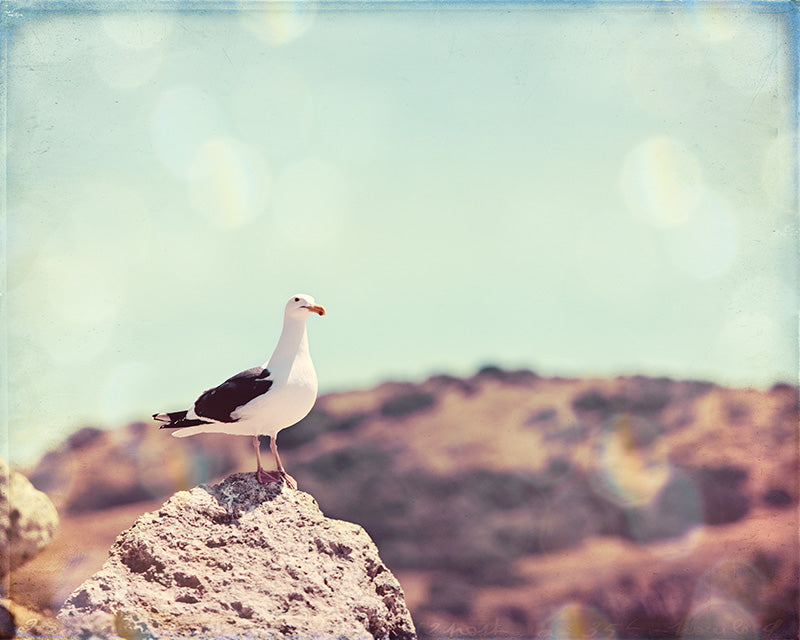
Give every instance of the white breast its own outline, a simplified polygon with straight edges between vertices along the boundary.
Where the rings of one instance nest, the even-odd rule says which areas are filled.
[[[266,435],[275,436],[281,429],[291,426],[306,416],[314,405],[317,395],[317,378],[309,359],[307,363],[295,362],[290,371],[282,376],[280,371],[274,373],[275,382],[267,393],[237,410],[234,415],[242,426],[246,425],[256,435]]]

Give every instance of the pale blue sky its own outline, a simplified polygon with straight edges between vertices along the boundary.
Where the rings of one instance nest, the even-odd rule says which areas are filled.
[[[197,393],[241,369],[267,360],[278,336],[284,300],[297,291],[309,292],[329,309],[327,317],[310,319],[310,339],[322,392],[368,386],[387,379],[419,379],[440,371],[466,375],[485,363],[531,368],[545,375],[603,376],[637,374],[710,379],[724,384],[765,386],[797,377],[797,252],[795,123],[797,69],[791,32],[798,12],[693,3],[694,9],[632,5],[432,5],[341,10],[251,3],[249,11],[18,11],[7,22],[7,389],[11,460],[27,464],[75,428],[88,424],[110,427],[189,405]]]

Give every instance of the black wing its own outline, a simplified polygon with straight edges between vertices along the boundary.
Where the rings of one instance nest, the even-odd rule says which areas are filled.
[[[270,371],[264,367],[254,367],[235,375],[216,387],[206,391],[194,402],[194,410],[196,415],[201,418],[207,418],[223,422],[235,422],[236,418],[231,417],[236,409],[246,404],[255,398],[266,393],[274,382],[269,379]]]

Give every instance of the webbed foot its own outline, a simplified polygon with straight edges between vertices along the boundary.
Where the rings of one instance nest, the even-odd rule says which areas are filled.
[[[272,482],[278,483],[285,481],[288,487],[293,489],[297,489],[297,483],[295,479],[287,473],[276,470],[266,471],[268,470],[260,469],[256,472],[257,479],[260,484],[266,484]]]

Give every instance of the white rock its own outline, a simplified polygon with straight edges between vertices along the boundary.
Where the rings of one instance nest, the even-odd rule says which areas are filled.
[[[400,585],[381,560],[373,542],[361,526],[324,517],[311,495],[273,483],[260,485],[253,474],[235,474],[218,484],[176,493],[159,510],[144,515],[118,537],[103,568],[85,582],[69,597],[58,617],[71,637],[204,638],[285,638],[410,639],[416,636]]]
[[[24,475],[11,469],[4,459],[0,459],[0,576],[4,576],[38,554],[52,539],[59,522],[57,511],[48,497],[32,485]]]

